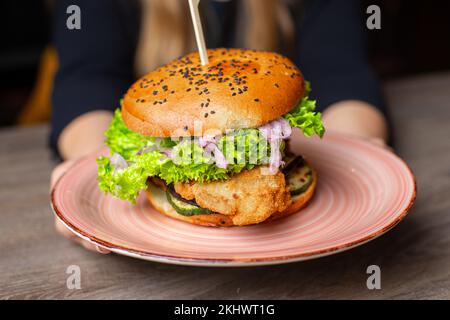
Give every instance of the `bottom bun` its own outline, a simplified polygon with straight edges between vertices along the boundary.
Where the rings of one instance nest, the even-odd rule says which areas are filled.
[[[159,212],[175,219],[198,225],[212,227],[228,227],[235,226],[230,215],[225,215],[217,213],[202,215],[185,216],[177,213],[170,203],[168,202],[165,191],[159,187],[151,184],[150,183],[146,192],[147,198],[155,209]],[[273,214],[266,220],[262,223],[270,222],[297,212],[307,205],[313,195],[317,185],[317,175],[314,169],[312,176],[313,179],[311,184],[306,191],[301,194],[292,197],[292,204],[285,210],[281,212],[277,212]]]

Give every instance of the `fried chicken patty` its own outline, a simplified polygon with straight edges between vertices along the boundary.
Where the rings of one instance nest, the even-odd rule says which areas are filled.
[[[179,182],[174,184],[175,191],[187,200],[195,200],[199,206],[221,214],[232,216],[233,224],[238,225],[256,224],[264,221],[276,212],[281,212],[288,208],[292,201],[284,176],[280,171],[275,174],[266,174],[263,171],[266,167],[256,167],[254,169],[242,172],[224,181],[219,181],[203,183],[196,182],[184,183]]]

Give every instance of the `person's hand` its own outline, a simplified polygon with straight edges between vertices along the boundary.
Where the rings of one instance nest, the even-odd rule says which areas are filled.
[[[327,108],[323,114],[323,121],[326,129],[329,130],[349,134],[369,140],[373,143],[383,147],[387,147],[386,143],[388,135],[387,123],[382,113],[374,107],[362,101],[342,101]]]
[[[104,137],[104,133],[110,123],[112,115],[110,111],[92,111],[81,116],[73,120],[62,132],[58,141],[58,146],[61,156],[67,160],[56,166],[52,172],[50,182],[51,189],[60,176],[73,164],[76,159],[97,150],[103,145]],[[64,224],[55,216],[55,227],[58,233],[80,244],[86,249],[103,253],[109,253],[109,250],[99,247],[77,236],[64,226]]]

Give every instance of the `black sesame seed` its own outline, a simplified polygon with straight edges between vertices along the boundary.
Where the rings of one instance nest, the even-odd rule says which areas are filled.
[[[157,95],[158,93],[158,91],[156,89],[154,92],[153,90],[153,95]]]
[[[254,99],[255,102],[259,102],[261,100],[257,99]]]

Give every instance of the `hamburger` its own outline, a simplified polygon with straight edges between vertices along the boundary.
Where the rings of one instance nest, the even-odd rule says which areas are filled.
[[[132,85],[121,100],[121,108],[117,109],[106,133],[106,143],[112,152],[109,157],[102,156],[98,158],[98,180],[100,189],[121,199],[134,202],[141,191],[145,192],[148,200],[157,211],[172,218],[203,226],[239,226],[250,225],[272,220],[297,212],[306,205],[313,195],[317,182],[317,175],[312,165],[301,156],[293,154],[289,149],[289,138],[294,128],[301,129],[306,136],[318,135],[322,137],[325,131],[319,113],[315,111],[315,102],[309,99],[310,86],[296,66],[287,58],[277,53],[238,49],[209,49],[209,64],[202,67],[198,53],[191,53],[147,74]]]

